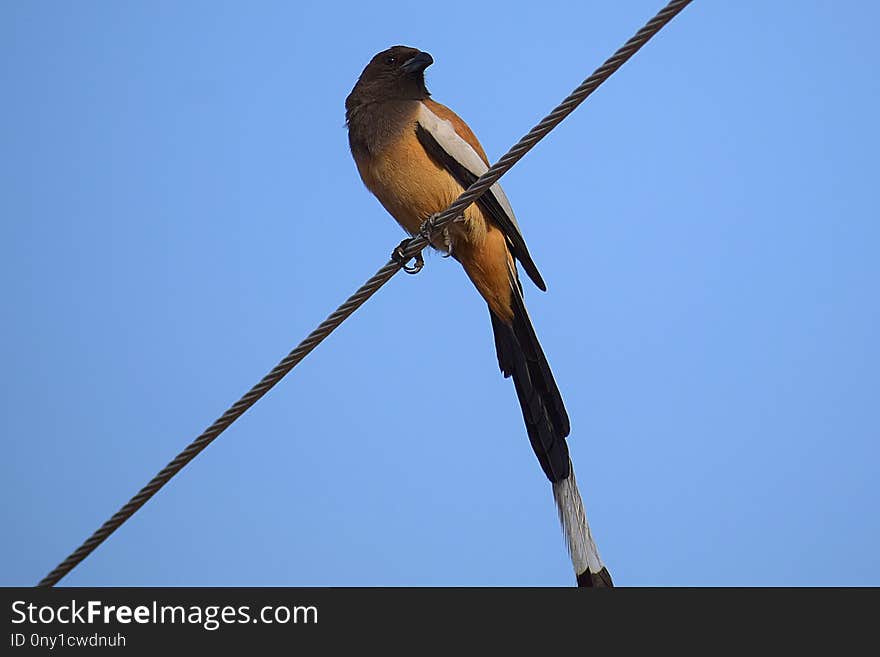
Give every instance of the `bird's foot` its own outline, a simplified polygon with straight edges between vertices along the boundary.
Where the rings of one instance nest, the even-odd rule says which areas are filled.
[[[436,225],[439,213],[434,213],[422,223],[418,234],[433,244],[432,237],[438,230]],[[453,244],[450,232],[450,224],[453,222],[449,222],[439,231],[443,238],[443,249],[445,252],[442,257],[450,257],[453,253]]]
[[[398,264],[406,273],[411,275],[418,274],[424,266],[424,259],[421,252],[416,253],[411,259],[414,261],[414,265],[408,265],[410,258],[406,257],[405,252],[408,247],[412,242],[412,238],[406,238],[392,251],[391,260]]]

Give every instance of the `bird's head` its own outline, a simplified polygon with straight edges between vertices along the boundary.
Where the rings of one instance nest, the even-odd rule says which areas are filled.
[[[394,46],[375,55],[364,69],[346,102],[346,108],[349,112],[356,106],[368,103],[395,100],[423,100],[430,95],[425,85],[424,70],[433,63],[432,55],[411,47],[399,45]]]

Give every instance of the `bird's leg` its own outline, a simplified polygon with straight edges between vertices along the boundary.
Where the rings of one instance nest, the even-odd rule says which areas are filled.
[[[395,262],[408,274],[416,274],[420,272],[424,265],[424,259],[421,251],[415,254],[412,258],[415,262],[411,266],[406,263],[410,260],[405,256],[405,252],[413,240],[413,238],[408,238],[401,241],[401,243],[392,251],[391,260]]]

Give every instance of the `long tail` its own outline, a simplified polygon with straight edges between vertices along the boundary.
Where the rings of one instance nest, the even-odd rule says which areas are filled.
[[[499,364],[504,377],[512,377],[520,404],[531,445],[545,474],[552,484],[554,498],[579,586],[613,587],[610,575],[602,561],[592,537],[570,459],[566,439],[570,432],[570,423],[563,401],[524,304],[521,287],[514,269],[510,269],[510,276],[513,318],[509,324],[490,312]]]

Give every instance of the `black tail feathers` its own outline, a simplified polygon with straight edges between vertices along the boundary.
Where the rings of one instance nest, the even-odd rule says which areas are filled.
[[[512,376],[531,444],[545,474],[551,482],[557,482],[569,476],[570,468],[569,453],[565,438],[570,434],[570,423],[563,401],[524,304],[518,280],[512,272],[511,288],[513,319],[510,325],[490,312],[499,364],[504,377]]]
[[[577,587],[614,588],[612,579],[606,567],[603,566],[598,573],[593,573],[588,569],[577,575]]]

